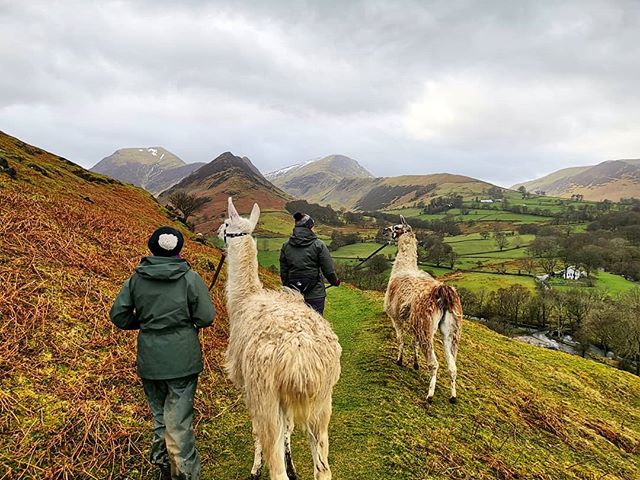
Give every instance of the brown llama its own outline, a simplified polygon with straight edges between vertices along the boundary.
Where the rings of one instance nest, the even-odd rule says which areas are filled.
[[[264,457],[268,465],[271,480],[290,480],[298,478],[292,461],[290,438],[296,422],[305,426],[314,462],[314,480],[331,480],[331,472],[328,461],[329,440],[328,427],[332,410],[332,390],[340,375],[341,348],[338,339],[325,319],[305,304],[302,295],[289,289],[282,291],[266,290],[259,279],[256,242],[251,236],[261,213],[256,203],[248,220],[240,217],[229,197],[228,206],[229,218],[220,226],[219,235],[226,243],[228,263],[226,298],[229,317],[229,343],[226,355],[226,370],[229,377],[243,393],[252,420],[255,450],[251,479],[260,479]]]
[[[418,347],[423,351],[431,377],[426,401],[431,403],[435,390],[437,370],[439,366],[434,349],[434,333],[439,329],[442,335],[445,356],[451,381],[451,391],[450,402],[455,403],[457,398],[456,389],[456,379],[457,373],[456,360],[460,337],[463,312],[459,297],[454,287],[443,284],[417,266],[417,240],[406,220],[401,215],[401,224],[385,228],[385,232],[397,241],[398,251],[393,266],[384,301],[384,310],[390,318],[396,331],[398,346],[397,364],[401,366],[403,361],[404,336],[407,324],[413,336],[413,367],[418,370]]]

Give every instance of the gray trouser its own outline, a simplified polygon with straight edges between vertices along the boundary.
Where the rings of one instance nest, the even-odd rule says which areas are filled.
[[[305,299],[305,303],[315,310],[321,315],[323,315],[326,297],[320,297],[322,298],[310,299]]]
[[[150,459],[152,463],[162,468],[170,467],[172,480],[200,480],[200,460],[195,445],[195,436],[193,430],[193,401],[197,383],[198,374],[190,376],[167,380],[156,380],[142,379],[145,393],[153,416],[154,432]]]

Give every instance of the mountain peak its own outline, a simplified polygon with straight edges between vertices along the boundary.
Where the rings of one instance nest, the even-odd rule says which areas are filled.
[[[159,146],[145,147],[121,148],[99,162],[91,168],[92,171],[104,174],[125,182],[139,186],[156,195],[168,188],[203,165],[202,163],[187,164],[177,156],[163,147]]]
[[[219,155],[210,162],[196,172],[197,174],[197,178],[204,178],[217,173],[235,169],[242,171],[248,175],[255,178],[266,181],[265,177],[260,172],[247,156],[242,157],[234,155],[232,152],[228,151]]]
[[[241,213],[249,213],[254,202],[258,202],[262,208],[281,210],[287,201],[291,200],[290,196],[272,184],[261,174],[248,157],[242,157],[235,155],[231,152],[224,152],[207,164],[160,195],[159,200],[163,203],[167,203],[172,193],[178,191],[184,192],[205,199],[204,203],[192,220],[199,232],[211,232],[215,230],[226,213],[227,197],[233,195],[235,205]]]
[[[372,174],[365,169],[355,160],[344,155],[334,154],[328,156],[296,164],[267,174],[266,177],[276,185],[295,197],[314,198],[318,197],[332,188],[346,178],[373,178]]]

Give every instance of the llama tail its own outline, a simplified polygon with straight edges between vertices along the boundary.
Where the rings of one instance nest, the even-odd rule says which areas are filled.
[[[444,284],[440,284],[429,290],[420,293],[414,301],[411,308],[410,322],[414,333],[422,345],[431,345],[432,329],[437,329],[438,322],[443,320],[450,324],[450,331],[454,338],[459,338],[460,334],[460,322],[455,319],[462,316],[462,308],[459,296],[455,288]]]
[[[452,346],[453,354],[456,355],[459,340],[461,333],[461,328],[462,306],[458,293],[454,287],[444,284],[440,284],[433,289],[430,293],[432,301],[436,302],[442,314],[442,319],[445,323],[443,333],[446,331],[451,335],[453,344]]]

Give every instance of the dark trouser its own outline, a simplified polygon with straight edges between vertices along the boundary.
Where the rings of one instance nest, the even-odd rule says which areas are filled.
[[[145,393],[153,416],[154,432],[150,459],[152,463],[164,469],[170,468],[172,480],[200,480],[200,460],[195,447],[195,436],[193,430],[193,401],[197,383],[198,374],[190,376],[167,380],[156,380],[142,379]]]
[[[310,299],[305,299],[305,303],[318,312],[319,314],[323,315],[326,297],[320,297],[322,298]]]

